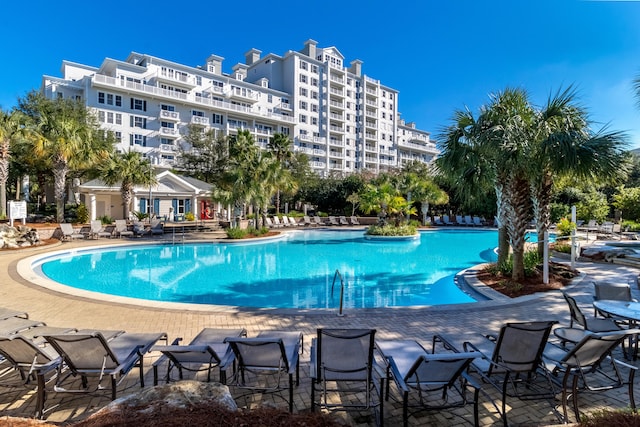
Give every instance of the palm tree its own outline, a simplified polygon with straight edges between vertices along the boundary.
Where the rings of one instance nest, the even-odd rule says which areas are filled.
[[[603,130],[594,135],[590,130],[587,112],[576,103],[576,92],[570,87],[563,91],[558,91],[554,96],[549,98],[544,109],[539,112],[536,125],[536,133],[530,158],[530,186],[538,237],[538,251],[541,256],[544,248],[543,237],[550,224],[550,206],[555,177],[569,175],[582,180],[597,177],[615,180],[627,171],[626,155],[623,150],[626,142],[625,135],[619,132],[607,132]]]
[[[281,133],[277,133],[272,137],[271,137],[267,145],[267,149],[280,164],[282,168],[287,168],[289,163],[293,157],[293,152],[291,148],[292,143],[290,139],[287,135]],[[276,209],[276,213],[280,213],[280,196],[281,192],[279,187],[276,192],[276,198],[275,203]]]
[[[143,158],[139,152],[133,151],[129,151],[122,154],[116,153],[110,157],[100,166],[99,171],[100,176],[106,185],[112,186],[120,183],[121,192],[123,203],[123,214],[125,220],[129,218],[134,187],[137,185],[149,187],[157,183],[156,177],[153,173],[153,168],[149,161]]]
[[[30,93],[25,100],[19,100],[19,109],[28,115],[28,142],[32,148],[32,154],[51,169],[54,179],[54,191],[57,210],[56,214],[58,222],[64,222],[64,204],[66,180],[68,173],[72,170],[87,170],[108,157],[113,148],[112,140],[100,129],[94,116],[80,102],[67,99],[60,99],[50,100],[37,93]]]
[[[19,119],[21,115],[18,111],[6,112],[0,109],[0,218],[4,218],[7,214],[6,210],[7,202],[6,185],[9,175],[9,167],[11,155],[11,143],[19,133],[21,129],[20,121]]]

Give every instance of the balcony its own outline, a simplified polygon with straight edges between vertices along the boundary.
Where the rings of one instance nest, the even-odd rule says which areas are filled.
[[[375,129],[377,128],[376,122],[375,121],[371,121],[367,120],[365,123],[366,127],[372,128]]]
[[[318,168],[323,169],[326,167],[326,163],[317,161],[310,161],[309,164],[310,164],[312,168]]]
[[[342,114],[334,113],[330,113],[330,118],[335,120],[344,121],[344,115]]]
[[[344,91],[342,89],[330,88],[329,92],[332,94],[340,96],[344,96]]]
[[[366,94],[370,95],[377,96],[377,91],[376,89],[366,88]]]
[[[340,109],[344,109],[344,103],[342,102],[334,101],[330,101],[330,103],[329,103],[331,107],[339,108]]]
[[[160,71],[155,75],[155,80],[160,81],[174,85],[177,85],[191,89],[195,88],[197,85],[194,77],[187,74],[179,73],[171,73],[167,71],[164,72]]]
[[[369,99],[365,99],[367,100],[365,102],[367,106],[375,107],[376,108],[378,107],[377,102]]]
[[[302,134],[297,137],[299,141],[309,141],[314,143],[325,144],[326,144],[326,138],[309,135],[304,135]]]
[[[250,89],[240,87],[232,86],[230,89],[224,92],[224,95],[228,98],[234,99],[246,102],[254,103],[258,101],[259,93],[254,91]]]
[[[337,76],[332,74],[330,77],[331,82],[336,83],[340,85],[344,85],[345,81],[344,78]]]
[[[275,107],[275,109],[284,111],[288,111],[288,112],[292,111],[291,105],[288,103],[282,103]]]
[[[370,139],[377,140],[377,137],[375,133],[372,133],[368,132],[364,134],[366,139]]]
[[[329,127],[332,132],[344,132],[344,127],[332,125]]]
[[[329,157],[338,158],[343,158],[343,152],[341,151],[334,150],[330,150],[329,153]]]
[[[344,147],[345,145],[344,141],[334,138],[330,138],[329,141],[329,145]]]
[[[164,136],[174,137],[178,137],[179,136],[179,132],[178,129],[165,127],[161,127],[160,130],[160,134]]]
[[[168,120],[178,122],[180,121],[180,115],[179,113],[175,111],[161,110],[159,115],[159,119],[164,120]]]
[[[261,117],[270,119],[279,124],[293,124],[297,123],[295,118],[287,115],[270,112],[266,110],[259,110],[249,107],[233,104],[229,102],[216,100],[206,97],[198,96],[193,93],[185,93],[172,91],[164,89],[151,85],[132,82],[98,74],[93,77],[92,84],[93,87],[100,87],[132,93],[136,93],[144,96],[176,102],[192,106],[205,107],[214,110],[222,110],[227,112],[231,112],[253,118]]]
[[[194,125],[205,126],[209,126],[210,122],[209,117],[199,116],[193,116],[191,117],[191,121],[190,123]]]
[[[160,144],[158,148],[158,151],[162,153],[174,153],[179,150],[177,148],[175,145],[167,144]]]

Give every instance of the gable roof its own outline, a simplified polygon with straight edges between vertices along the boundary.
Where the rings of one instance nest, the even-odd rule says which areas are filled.
[[[177,196],[181,195],[185,196],[190,195],[202,196],[205,197],[210,195],[212,185],[200,180],[175,174],[167,170],[156,173],[157,184],[151,187],[151,191],[154,195]],[[94,179],[83,184],[78,187],[81,193],[96,193],[101,192],[120,193],[120,184],[109,186],[99,179]],[[133,190],[135,195],[148,195],[150,187],[146,186],[135,185]]]

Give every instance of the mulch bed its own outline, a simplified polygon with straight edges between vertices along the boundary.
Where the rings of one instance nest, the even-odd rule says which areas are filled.
[[[542,269],[541,265],[534,275],[527,277],[516,283],[510,277],[506,277],[500,274],[493,274],[487,269],[479,272],[476,277],[484,283],[484,284],[505,295],[512,298],[536,293],[562,289],[570,283],[572,279],[578,275],[578,272],[563,264],[550,262],[549,267],[549,284],[544,284],[542,278]]]

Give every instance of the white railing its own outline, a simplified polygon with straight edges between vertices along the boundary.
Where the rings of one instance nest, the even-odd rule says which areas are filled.
[[[309,163],[312,165],[311,166],[315,168],[324,168],[326,167],[326,163],[323,162],[313,161]]]
[[[343,141],[337,139],[333,139],[333,138],[329,140],[329,144],[331,145],[338,146],[343,146],[345,145]]]
[[[210,122],[208,117],[198,116],[192,116],[191,121],[192,124],[200,125],[205,126],[209,126],[209,124]]]
[[[377,95],[377,90],[368,88],[366,88],[366,93],[368,94]]]
[[[317,149],[313,149],[312,152],[312,154],[321,156],[325,156],[326,155],[326,151],[325,150]]]
[[[164,135],[175,136],[177,136],[179,133],[177,129],[173,128],[161,127],[160,129],[160,133]]]
[[[367,105],[377,107],[377,102],[372,100],[368,100],[367,98],[366,103]]]
[[[344,104],[340,102],[334,101],[330,101],[330,105],[335,107],[342,108],[340,109],[344,108]]]
[[[177,151],[177,147],[175,145],[165,144],[160,144],[159,147],[159,151],[164,152],[173,152]]]
[[[338,95],[343,96],[344,92],[343,90],[332,88],[330,88],[330,93]]]
[[[141,84],[102,75],[96,74],[93,81],[94,83],[104,85],[122,87],[150,95],[163,97],[175,100],[176,99],[225,110],[245,113],[251,115],[269,118],[295,124],[297,120],[293,117],[266,111],[259,111],[246,107],[191,94],[166,90],[154,86]]]
[[[334,126],[330,126],[330,130],[338,132],[343,132],[344,130],[344,128],[342,127]]]
[[[380,83],[379,82],[379,80],[374,79],[367,76],[365,76],[365,81],[368,82],[376,84]]]
[[[341,114],[334,113],[330,113],[330,118],[340,120],[344,120],[344,116]]]
[[[180,120],[180,115],[179,113],[175,111],[161,110],[160,113],[160,118],[163,119],[168,119],[178,121]]]
[[[344,84],[344,79],[340,77],[334,76],[336,75],[331,75],[330,80],[337,83]]]

